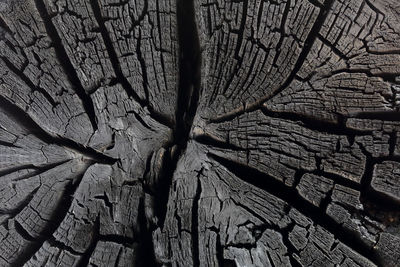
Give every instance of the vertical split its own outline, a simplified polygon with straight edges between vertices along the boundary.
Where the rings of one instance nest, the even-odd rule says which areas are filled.
[[[190,131],[197,109],[200,93],[200,70],[201,60],[200,45],[195,18],[194,1],[192,0],[177,0],[177,15],[179,46],[179,82],[176,117],[175,138],[176,142],[184,148],[188,140]]]
[[[156,209],[161,227],[163,226],[167,208],[168,197],[173,175],[180,157],[185,150],[189,140],[190,132],[197,109],[200,95],[200,72],[201,60],[200,45],[195,18],[194,4],[193,0],[177,0],[177,15],[179,51],[179,79],[177,103],[175,118],[176,122],[173,133],[173,139],[168,150],[170,151],[170,157],[165,159],[167,162],[165,172],[158,186],[159,190],[159,198],[157,202],[160,203]]]
[[[179,49],[179,79],[175,119],[176,123],[173,130],[173,138],[166,150],[170,152],[164,159],[164,173],[160,177],[159,182],[156,186],[155,212],[158,219],[158,227],[163,228],[167,211],[168,199],[174,173],[179,159],[186,149],[190,137],[190,133],[197,109],[200,96],[200,89],[201,57],[200,44],[195,17],[194,0],[177,0],[176,3],[178,37]],[[193,250],[198,250],[198,236],[193,239]],[[193,221],[198,221],[196,210],[193,214]],[[198,209],[195,203],[193,209]],[[198,190],[200,187],[200,182],[198,182]]]

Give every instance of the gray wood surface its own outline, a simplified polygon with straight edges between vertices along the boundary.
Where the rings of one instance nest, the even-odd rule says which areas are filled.
[[[0,266],[274,266],[371,266],[400,267],[400,5],[396,0],[63,0],[0,0]]]

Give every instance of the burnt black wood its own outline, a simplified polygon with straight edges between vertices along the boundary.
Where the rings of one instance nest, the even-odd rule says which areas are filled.
[[[126,0],[0,0],[0,266],[369,266],[400,266],[400,5],[397,0]]]

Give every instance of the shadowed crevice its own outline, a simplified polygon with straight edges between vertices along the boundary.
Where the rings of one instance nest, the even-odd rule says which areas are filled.
[[[161,191],[156,194],[158,199],[161,203],[165,203],[162,208],[158,210],[158,216],[160,220],[160,225],[163,226],[167,209],[168,197],[173,175],[179,159],[181,155],[186,149],[192,127],[193,121],[197,110],[200,94],[200,71],[201,61],[200,44],[196,25],[193,0],[177,0],[177,15],[180,56],[179,61],[179,84],[177,102],[177,108],[175,117],[176,123],[173,133],[173,140],[168,150],[176,151],[170,157],[162,179]]]
[[[156,205],[155,212],[158,218],[158,226],[163,228],[167,211],[168,199],[174,173],[177,167],[178,161],[186,149],[190,136],[195,115],[198,107],[200,95],[201,69],[201,58],[200,43],[195,19],[194,0],[177,0],[177,25],[179,45],[179,80],[177,102],[175,118],[176,123],[173,129],[173,139],[166,149],[170,154],[165,158],[164,172],[158,185],[156,185],[157,191],[154,195],[156,200]],[[198,242],[198,237],[194,238],[192,251],[195,256],[194,263],[196,267],[200,265]],[[198,218],[197,203],[195,203],[193,208],[194,210],[192,220],[196,229]],[[200,192],[197,192],[197,197],[200,197]],[[197,232],[195,228],[191,230]],[[201,186],[199,180],[198,186]]]

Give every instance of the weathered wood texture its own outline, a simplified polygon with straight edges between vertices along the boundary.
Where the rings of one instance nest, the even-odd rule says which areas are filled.
[[[0,266],[363,266],[400,266],[400,4],[395,0],[96,0],[0,0]]]

